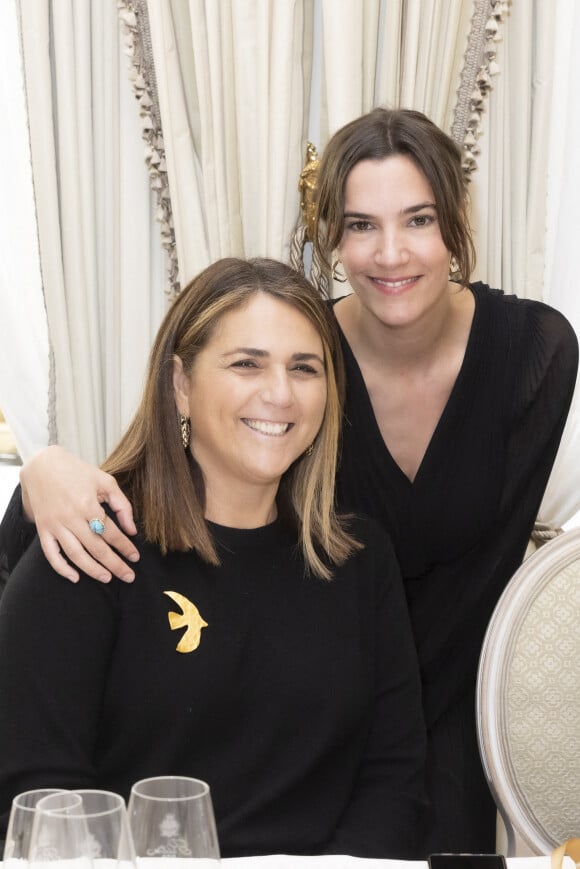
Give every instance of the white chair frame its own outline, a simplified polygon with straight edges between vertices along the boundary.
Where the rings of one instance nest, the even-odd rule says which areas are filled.
[[[514,763],[508,732],[510,667],[514,657],[521,630],[536,601],[536,618],[540,611],[541,595],[565,570],[566,583],[571,582],[572,593],[559,600],[557,620],[564,613],[564,626],[561,633],[555,632],[554,646],[557,655],[558,640],[571,641],[570,625],[575,623],[576,632],[580,634],[580,528],[564,533],[543,546],[522,564],[506,588],[492,616],[481,651],[477,687],[477,720],[479,747],[486,776],[506,828],[508,856],[515,856],[519,839],[535,854],[549,854],[560,842],[545,820],[539,818],[525,782],[521,781]],[[576,803],[573,811],[577,826],[563,837],[580,834],[580,780],[576,780],[577,797],[562,794],[564,804]],[[578,716],[574,694],[568,693],[560,708],[570,715]],[[561,744],[562,753],[574,749],[575,728],[573,738]],[[577,692],[580,697],[580,653],[577,659]],[[580,764],[576,749],[570,762]],[[557,692],[558,684],[555,678],[553,690]],[[518,674],[513,678],[517,689]],[[550,770],[546,767],[543,771],[549,776]],[[531,720],[535,710],[530,709]]]

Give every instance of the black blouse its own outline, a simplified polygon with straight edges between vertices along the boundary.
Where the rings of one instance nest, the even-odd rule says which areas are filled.
[[[478,658],[486,626],[501,592],[522,559],[556,455],[575,386],[579,349],[575,334],[564,316],[541,302],[519,299],[477,282],[470,288],[475,297],[475,312],[462,367],[413,483],[408,479],[391,457],[378,427],[361,371],[344,336],[342,341],[347,373],[347,401],[338,492],[340,508],[368,514],[380,522],[391,534],[402,571],[422,673],[424,709],[429,727],[475,682]]]

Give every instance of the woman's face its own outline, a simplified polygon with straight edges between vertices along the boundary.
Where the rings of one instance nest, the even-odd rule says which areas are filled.
[[[394,327],[409,325],[428,315],[448,293],[450,256],[442,238],[436,212],[434,195],[426,178],[408,156],[395,155],[381,160],[364,160],[355,165],[347,177],[344,201],[344,228],[338,252],[346,274],[363,307],[385,324]]]
[[[209,342],[196,358],[190,378],[183,373],[180,361],[176,361],[174,380],[177,405],[182,414],[186,409],[191,419],[191,452],[202,470],[208,491],[244,492],[249,487],[270,487],[274,497],[282,475],[315,439],[323,420],[327,391],[322,342],[314,326],[292,306],[258,291],[245,306],[223,316]]]

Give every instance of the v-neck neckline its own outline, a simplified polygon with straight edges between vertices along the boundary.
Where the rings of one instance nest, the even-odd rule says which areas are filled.
[[[453,408],[458,400],[463,383],[474,359],[473,346],[476,342],[479,331],[481,307],[479,294],[474,286],[470,285],[468,289],[474,296],[474,311],[462,362],[446,402],[424,452],[413,480],[408,477],[393,457],[381,432],[360,366],[345,334],[337,321],[348,371],[353,372],[357,380],[355,384],[349,383],[348,388],[350,392],[355,392],[364,405],[371,425],[373,438],[379,446],[396,479],[407,489],[415,489],[427,472],[432,460],[432,455],[436,455],[437,445],[443,435]],[[339,298],[333,301],[333,309]]]

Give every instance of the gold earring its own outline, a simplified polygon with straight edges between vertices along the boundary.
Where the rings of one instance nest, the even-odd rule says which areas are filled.
[[[305,451],[304,456],[309,457],[313,454],[314,448],[314,443],[313,443],[309,445],[309,446]]]
[[[340,260],[336,259],[332,265],[332,278],[339,283],[344,283],[348,281],[346,275],[339,273],[337,269],[340,264]]]
[[[180,412],[179,417],[180,430],[182,443],[184,450],[187,450],[189,446],[191,434],[191,423],[189,417],[183,416]]]
[[[450,279],[458,278],[459,274],[459,264],[455,256],[452,256],[450,259],[449,271],[450,275]]]

